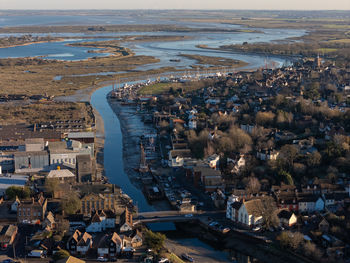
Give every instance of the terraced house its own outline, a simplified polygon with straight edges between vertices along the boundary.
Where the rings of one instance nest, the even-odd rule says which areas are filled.
[[[17,221],[20,223],[33,223],[33,224],[39,221],[43,221],[44,220],[47,208],[47,199],[43,197],[41,193],[36,201],[34,197],[30,200],[26,200],[22,201],[21,200],[17,207]]]
[[[113,185],[112,187],[107,187],[103,190],[98,192],[98,194],[93,192],[84,194],[81,200],[81,211],[85,216],[89,216],[93,215],[95,211],[103,210],[107,211],[108,210],[115,212],[113,213],[118,213],[118,211],[123,211],[125,207],[124,203],[127,202],[123,198],[122,194],[119,188],[118,188]]]

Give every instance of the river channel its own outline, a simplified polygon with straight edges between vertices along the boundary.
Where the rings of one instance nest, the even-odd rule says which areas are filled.
[[[297,37],[305,34],[305,30],[279,29],[258,29],[258,33],[199,32],[191,33],[163,32],[136,32],[135,35],[190,35],[193,39],[181,41],[135,43],[125,43],[125,45],[133,50],[136,55],[145,55],[157,57],[161,62],[141,66],[136,70],[146,70],[169,66],[185,70],[196,62],[178,55],[183,54],[193,54],[222,57],[242,60],[248,62],[247,68],[258,68],[265,65],[267,59],[272,60],[279,66],[290,61],[277,57],[268,57],[261,55],[232,53],[198,48],[197,45],[206,45],[210,47],[217,47],[227,44],[250,42],[267,42],[281,40],[292,37]],[[109,85],[95,91],[91,97],[91,104],[100,114],[104,122],[105,139],[104,150],[104,164],[105,174],[109,181],[120,186],[124,192],[130,196],[137,205],[140,211],[151,211],[159,208],[148,203],[141,190],[129,177],[125,171],[123,155],[123,137],[120,120],[110,106],[107,100],[107,95],[113,87]],[[119,18],[110,15],[104,18],[100,16],[92,16],[86,22],[84,16],[40,16],[35,19],[30,16],[8,16],[2,17],[0,14],[0,26],[39,25],[44,25],[52,24],[56,25],[67,24],[70,19],[73,24],[148,24],[155,23],[154,19],[142,19],[138,17],[133,20],[131,15]],[[44,56],[49,59],[76,60],[86,59],[91,56],[87,48],[66,46],[66,44],[78,40],[66,40],[61,42],[42,43],[18,47],[0,49],[0,57],[21,57]],[[177,238],[170,239],[185,247],[191,247],[202,253],[217,257],[218,262],[232,262],[229,252],[219,251],[195,238]],[[193,23],[175,22],[171,20],[167,20],[163,17],[160,23],[167,24],[179,23],[183,25],[194,27],[205,27],[200,23]],[[230,29],[238,28],[240,26],[212,23],[204,26],[206,27]],[[248,257],[235,254],[240,263],[250,262]],[[113,33],[113,37],[133,34],[133,32]],[[86,36],[83,34],[75,34],[63,33],[56,35],[65,36]],[[178,62],[170,62],[170,60],[179,60]],[[3,36],[12,34],[1,34]],[[140,128],[142,131],[142,123]]]

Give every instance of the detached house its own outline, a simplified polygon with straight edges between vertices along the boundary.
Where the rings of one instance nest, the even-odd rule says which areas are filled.
[[[286,227],[290,227],[296,224],[297,223],[297,219],[296,215],[292,212],[285,209],[283,209],[278,213],[278,217],[280,221],[280,225]]]
[[[71,254],[77,254],[84,255],[92,246],[93,240],[92,242],[92,237],[89,233],[85,232],[83,233],[78,230],[76,230],[70,238],[67,244],[67,248]]]
[[[238,174],[240,173],[243,168],[244,168],[246,164],[245,156],[244,154],[240,154],[231,158],[227,158],[227,163],[231,173]]]
[[[238,222],[246,226],[251,227],[258,225],[262,223],[262,213],[263,209],[261,200],[259,199],[252,199],[254,200],[244,201],[242,204],[238,212]]]
[[[114,233],[109,235],[107,234],[101,239],[97,249],[98,256],[111,259],[112,260],[116,259],[117,256],[121,253],[122,247],[122,240],[120,236],[116,233],[114,232]]]
[[[137,230],[134,230],[132,234],[130,235],[131,239],[131,244],[133,248],[136,248],[142,246],[143,241],[142,236],[142,235],[141,231]]]
[[[169,167],[175,167],[173,168],[179,167],[183,167],[184,163],[185,160],[191,158],[191,150],[187,149],[182,149],[180,150],[173,150],[169,151],[169,158],[168,163]]]
[[[43,228],[48,230],[49,231],[50,231],[56,228],[56,223],[53,213],[50,211],[49,211],[42,224]]]
[[[219,163],[220,157],[218,154],[214,154],[210,156],[209,156],[207,160],[209,167],[214,168],[212,169],[216,169]]]
[[[262,214],[263,208],[262,203],[260,199],[254,199],[252,200],[240,202],[240,201],[231,202],[230,207],[226,213],[226,217],[230,218],[233,221],[247,227],[252,227],[256,225],[258,225],[262,223]]]
[[[274,160],[276,160],[279,155],[279,152],[275,150],[261,150],[256,153],[257,158],[263,161]]]
[[[219,170],[215,170],[209,167],[201,166],[195,166],[197,167],[193,167],[193,176],[195,184],[197,184],[199,180],[200,181],[205,191],[209,192],[213,192],[217,190],[218,188],[222,189],[223,187],[223,181],[221,176],[221,172]]]

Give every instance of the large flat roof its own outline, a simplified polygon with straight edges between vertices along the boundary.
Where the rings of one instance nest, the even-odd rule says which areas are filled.
[[[69,132],[68,134],[68,138],[72,139],[77,138],[93,138],[95,137],[95,133],[93,132]]]

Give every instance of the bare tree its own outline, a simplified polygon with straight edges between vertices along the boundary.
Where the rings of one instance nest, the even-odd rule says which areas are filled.
[[[261,185],[259,181],[256,177],[252,176],[251,175],[248,179],[247,185],[246,186],[246,190],[250,192],[248,193],[258,193],[260,191]]]
[[[261,199],[262,203],[262,216],[264,220],[264,224],[265,228],[276,227],[279,225],[279,219],[277,215],[278,213],[277,207],[275,202],[273,198],[269,196]]]

